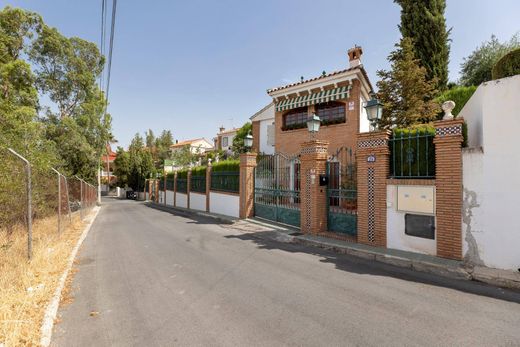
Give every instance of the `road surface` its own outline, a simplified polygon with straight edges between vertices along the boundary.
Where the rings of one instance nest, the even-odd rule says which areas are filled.
[[[59,309],[60,322],[55,326],[52,346],[349,346],[353,345],[374,346],[486,346],[520,346],[520,294],[473,282],[451,280],[337,254],[323,250],[274,240],[269,232],[245,231],[240,226],[220,225],[213,219],[167,213],[138,202],[107,199],[79,253],[77,272],[72,285],[74,300]]]

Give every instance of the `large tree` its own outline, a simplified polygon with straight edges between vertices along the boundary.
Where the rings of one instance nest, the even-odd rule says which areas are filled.
[[[403,38],[396,46],[396,50],[390,53],[388,59],[391,63],[391,71],[380,70],[376,74],[382,79],[376,83],[379,89],[378,97],[383,104],[383,117],[378,125],[382,128],[389,128],[393,126],[406,127],[419,123],[427,123],[435,120],[439,110],[439,105],[433,99],[437,92],[435,88],[435,84],[436,80],[427,80],[427,70],[419,64],[419,59],[415,58],[412,40],[409,38]]]
[[[238,130],[234,138],[233,137],[232,149],[235,156],[240,153],[244,153],[248,150],[247,149],[244,145],[244,140],[247,135],[252,132],[252,124],[251,122],[247,122]]]
[[[501,43],[495,35],[492,35],[489,41],[484,42],[472,52],[469,56],[465,57],[461,65],[460,76],[460,84],[467,86],[477,86],[482,83],[492,79],[492,69],[495,64],[502,56],[516,48],[520,47],[520,33],[517,33],[508,41]]]
[[[448,69],[450,45],[449,44],[449,36],[451,29],[447,31],[445,18],[444,14],[446,6],[446,0],[393,0],[401,6],[401,22],[399,28],[403,38],[408,37],[412,39],[415,56],[426,70],[426,79],[431,80],[437,79],[436,86],[438,90],[442,90],[446,89],[448,81]]]

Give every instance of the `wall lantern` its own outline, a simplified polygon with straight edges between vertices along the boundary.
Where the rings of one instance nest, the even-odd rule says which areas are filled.
[[[248,149],[250,149],[253,145],[253,136],[249,133],[245,136],[244,141],[244,146]]]
[[[311,135],[312,136],[316,134],[319,130],[321,122],[320,118],[319,118],[314,112],[312,116],[308,118],[307,123],[308,130]]]
[[[365,103],[365,108],[367,112],[367,116],[368,120],[373,124],[371,125],[375,128],[377,126],[377,122],[382,119],[383,108],[383,104],[376,98],[376,94],[375,93],[371,93],[371,99]]]

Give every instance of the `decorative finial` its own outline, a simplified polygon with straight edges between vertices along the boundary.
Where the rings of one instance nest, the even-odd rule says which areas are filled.
[[[448,100],[443,103],[441,107],[444,112],[443,120],[450,120],[454,119],[454,117],[452,113],[451,113],[455,106],[456,105],[454,101],[450,100]]]
[[[325,76],[326,75],[326,71],[324,69],[322,72],[322,76]]]
[[[300,78],[301,82],[305,81],[304,80],[304,78],[302,75]]]

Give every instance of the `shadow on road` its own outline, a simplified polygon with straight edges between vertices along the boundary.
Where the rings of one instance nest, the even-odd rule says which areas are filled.
[[[145,202],[144,205],[151,208],[168,213],[186,218],[192,220],[187,224],[210,224],[217,225],[228,224],[232,224],[233,222],[229,220],[222,218],[217,217],[200,215],[199,213],[186,210],[169,206],[166,206],[154,203]]]
[[[310,254],[320,257],[320,262],[334,264],[336,269],[352,273],[367,275],[392,277],[397,279],[448,288],[468,293],[485,296],[511,302],[520,303],[520,292],[497,287],[474,281],[460,280],[447,278],[437,275],[412,270],[378,262],[371,261],[348,255],[335,253],[335,252],[315,247],[307,246],[289,242],[282,242],[277,240],[274,232],[258,232],[238,235],[229,235],[224,237],[231,239],[237,239],[255,243],[259,249],[272,250],[279,250],[294,253],[303,253]]]

